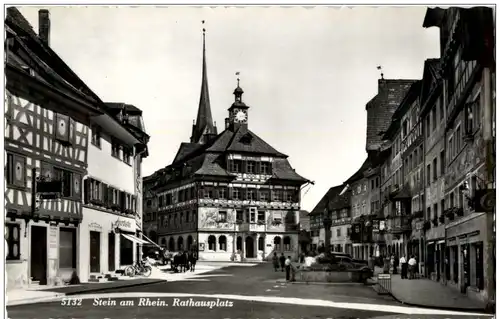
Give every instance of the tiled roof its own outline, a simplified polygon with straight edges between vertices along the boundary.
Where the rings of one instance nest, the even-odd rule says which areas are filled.
[[[7,15],[6,20],[7,20],[11,19],[12,21],[26,32],[30,34],[35,37],[38,37],[33,28],[30,24],[25,18],[19,11],[17,8],[13,7],[9,7],[8,9],[7,7]]]
[[[345,187],[344,185],[339,185],[329,189],[327,192],[318,203],[311,212],[310,215],[317,215],[323,213],[329,203],[329,209],[332,210],[349,207],[350,205],[351,192],[349,190],[340,196],[340,194]]]
[[[142,114],[142,110],[133,105],[124,103],[114,102],[106,102],[105,105],[111,109],[114,110],[120,110],[125,109],[128,113],[132,114],[136,113],[138,114]]]
[[[371,165],[369,158],[367,157],[366,159],[356,173],[355,173],[344,183],[347,184],[352,183],[361,179],[364,177],[364,171],[366,171]]]
[[[287,155],[279,152],[245,127],[242,126],[235,130],[227,129],[213,138],[205,144],[189,143],[181,143],[178,151],[172,164],[154,173],[147,179],[162,179],[162,185],[168,182],[188,178],[195,175],[218,176],[229,178],[235,176],[226,170],[221,159],[223,154],[227,152],[236,153],[243,153],[259,155],[265,155],[274,157],[273,171],[273,175],[269,180],[283,180],[301,182],[305,183],[308,180],[295,172],[287,159]],[[183,174],[172,174],[174,170],[180,171],[182,168]]]
[[[194,174],[197,175],[224,176],[229,177],[235,176],[229,173],[223,168],[221,166],[217,160],[219,156],[218,154],[209,153],[205,153],[203,156],[203,161],[200,167]]]
[[[274,160],[273,169],[273,175],[272,179],[296,181],[300,181],[307,182],[307,179],[306,179],[295,172],[295,169],[292,168],[289,162],[286,158],[277,158]]]
[[[178,151],[172,163],[178,162],[193,152],[197,149],[202,146],[201,144],[193,143],[187,143],[183,142],[180,146]]]

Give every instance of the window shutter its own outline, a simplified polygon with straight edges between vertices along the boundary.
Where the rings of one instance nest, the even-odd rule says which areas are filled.
[[[82,179],[80,174],[74,174],[73,172],[72,177],[72,184],[73,182],[72,193],[73,197],[78,200],[81,200],[81,181]]]
[[[7,181],[8,185],[9,184],[13,183],[14,169],[13,159],[13,155],[11,154],[7,154],[7,162],[5,174]]]
[[[213,198],[215,199],[219,199],[219,189],[220,191],[221,187],[214,187],[213,190]]]
[[[232,187],[228,187],[227,189],[228,193],[227,195],[227,199],[230,200],[232,199],[232,193],[233,189]]]
[[[88,178],[84,180],[84,203],[88,204],[90,201],[91,195],[90,182],[90,178]]]
[[[71,118],[69,118],[69,143],[73,144],[74,146],[76,138],[75,136],[76,126],[76,125],[75,121]]]
[[[106,207],[111,208],[112,205],[114,204],[113,199],[113,191],[114,191],[112,187],[108,186],[107,188],[107,192],[106,192],[108,197],[106,202],[105,203]]]
[[[125,192],[121,191],[119,193],[119,205],[121,209],[122,212],[124,212],[126,207],[126,196]]]
[[[26,161],[25,157],[17,155],[13,155],[14,162],[13,160],[14,175],[13,173],[14,181],[13,179],[14,185],[21,187],[24,187],[26,183]]]
[[[66,142],[66,143],[70,142],[70,133],[69,135],[70,128],[69,117],[65,115],[59,114],[55,114],[55,123],[54,127],[55,137],[58,140],[62,142]]]
[[[101,182],[102,192],[102,198],[100,198],[100,199],[105,207],[108,207],[108,186],[106,184],[102,183]]]

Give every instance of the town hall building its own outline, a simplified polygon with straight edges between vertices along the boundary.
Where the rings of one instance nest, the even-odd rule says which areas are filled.
[[[195,250],[200,260],[261,260],[269,257],[275,252],[296,258],[299,244],[300,187],[310,182],[295,172],[288,160],[288,156],[278,151],[250,130],[250,107],[243,102],[243,90],[238,83],[234,93],[234,103],[229,107],[224,130],[219,134],[213,120],[210,105],[206,66],[205,31],[203,37],[203,65],[201,93],[197,118],[192,128],[192,135],[189,143],[182,143],[172,163],[144,179],[145,187],[154,192],[157,212],[157,233],[159,243],[171,251]]]

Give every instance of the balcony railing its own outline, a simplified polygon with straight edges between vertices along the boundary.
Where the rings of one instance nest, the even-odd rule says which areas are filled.
[[[409,216],[393,216],[390,221],[390,232],[394,234],[399,234],[404,232],[411,231],[411,217]]]

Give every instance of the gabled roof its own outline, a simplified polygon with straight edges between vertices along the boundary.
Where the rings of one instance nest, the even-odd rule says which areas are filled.
[[[352,183],[362,179],[364,178],[364,171],[366,171],[371,165],[369,158],[367,157],[366,159],[361,166],[350,178],[345,181],[345,184],[352,184]]]
[[[235,175],[228,172],[224,167],[223,155],[228,152],[235,153],[243,153],[259,155],[266,155],[274,158],[273,167],[273,175],[268,181],[280,180],[285,181],[299,182],[306,183],[308,180],[296,173],[287,159],[287,155],[279,152],[264,141],[254,133],[248,130],[244,125],[235,130],[227,129],[204,144],[190,143],[181,143],[181,144],[172,164],[152,174],[148,179],[160,179],[162,184],[176,180],[185,179],[197,176],[214,176],[232,179]],[[172,172],[178,171],[182,170],[182,174]]]
[[[426,28],[433,27],[439,27],[441,24],[447,10],[437,7],[434,8],[427,8],[422,27]]]
[[[292,168],[289,162],[286,158],[275,158],[274,162],[273,175],[271,179],[276,180],[281,180],[296,181],[307,182],[307,179],[303,177],[296,173],[295,169]]]
[[[440,88],[441,74],[440,70],[441,64],[440,59],[435,58],[431,59],[427,59],[424,63],[424,67],[423,72],[421,89],[420,94],[421,105],[421,109],[420,113],[425,114],[429,108],[426,102],[430,99],[434,92]]]
[[[328,210],[333,210],[350,207],[350,200],[352,192],[348,191],[341,195],[340,194],[346,186],[343,185],[339,185],[330,188],[314,208],[309,215],[317,215],[323,213],[328,204]]]
[[[180,146],[178,151],[172,163],[178,162],[193,152],[197,149],[201,147],[201,145],[196,143],[187,143],[183,142]]]

